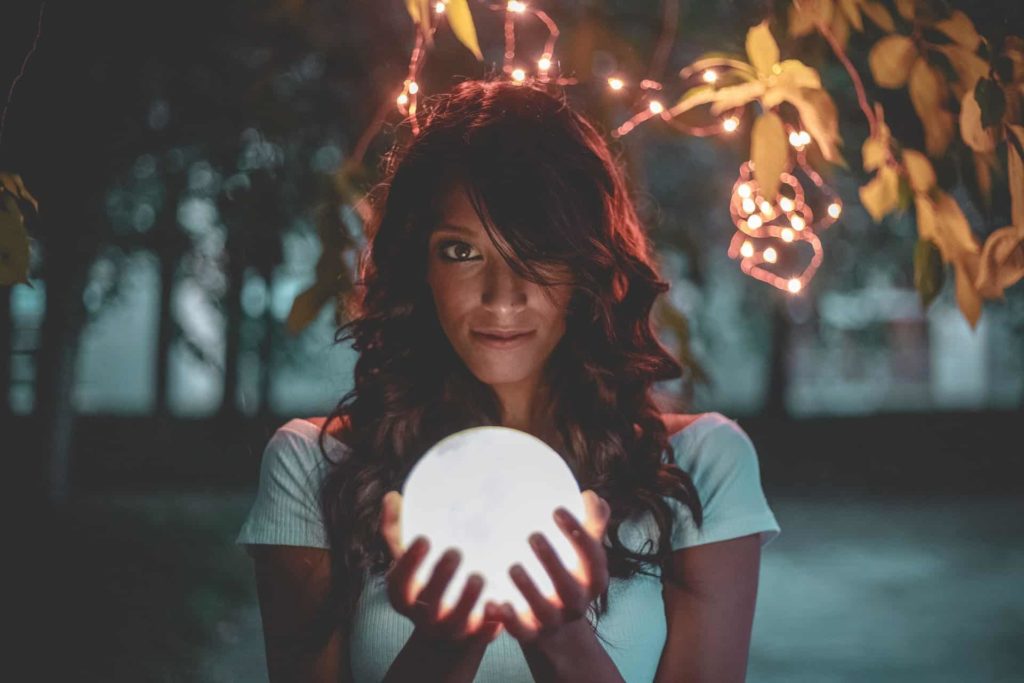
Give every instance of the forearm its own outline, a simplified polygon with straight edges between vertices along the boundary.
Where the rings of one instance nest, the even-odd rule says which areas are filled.
[[[586,619],[580,619],[567,626],[563,627],[563,631],[551,637],[541,638],[523,647],[523,652],[536,683],[571,683],[577,681],[591,683],[625,683],[614,662],[600,643]]]
[[[430,640],[414,631],[405,645],[390,667],[382,683],[397,683],[431,681],[437,681],[445,683],[472,683],[482,660],[487,644],[486,642],[465,646],[455,646]]]

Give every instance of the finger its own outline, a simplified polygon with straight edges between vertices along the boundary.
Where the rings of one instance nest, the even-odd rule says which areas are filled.
[[[429,549],[429,542],[424,536],[418,536],[406,551],[386,573],[389,597],[393,604],[402,606],[407,610],[412,606],[415,593],[412,589],[412,578]],[[404,590],[404,594],[398,595]]]
[[[439,603],[446,588],[461,561],[461,553],[455,548],[449,548],[434,567],[432,574],[426,585],[416,598],[416,603],[435,619],[439,619]]]
[[[498,609],[498,614],[504,626],[513,637],[520,641],[525,643],[534,640],[537,636],[539,632],[539,624],[537,624],[536,619],[532,614],[520,616],[509,602],[505,602]]]
[[[380,531],[388,546],[392,558],[399,558],[403,552],[399,530],[400,508],[399,508],[401,495],[394,491],[390,491],[383,496],[380,523]]]
[[[444,621],[451,624],[455,630],[460,630],[466,633],[474,633],[483,621],[477,614],[469,619],[470,612],[474,607],[484,587],[484,578],[478,573],[473,573],[468,578],[458,601],[452,608],[440,616]]]
[[[576,549],[582,560],[580,581],[587,587],[591,587],[594,577],[600,577],[606,570],[607,557],[602,542],[588,533],[572,513],[563,507],[558,507],[553,515],[556,523]]]
[[[585,490],[582,495],[584,504],[584,513],[583,526],[590,536],[600,541],[603,539],[610,515],[610,505],[592,490]]]
[[[566,619],[571,620],[582,616],[588,602],[588,586],[583,584],[566,569],[557,553],[547,540],[542,534],[532,534],[530,540],[535,553],[551,579],[560,603],[558,607]]]
[[[562,604],[555,604],[541,593],[532,579],[520,564],[514,564],[509,571],[509,576],[525,598],[535,618],[542,623],[555,625],[561,622],[560,613]]]

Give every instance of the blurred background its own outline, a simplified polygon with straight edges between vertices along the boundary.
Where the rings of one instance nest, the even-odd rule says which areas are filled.
[[[392,105],[406,72],[414,31],[403,1],[304,0],[49,3],[10,1],[0,24],[0,89],[11,94],[0,134],[0,170],[19,174],[40,205],[25,218],[32,245],[29,283],[0,288],[0,450],[10,464],[14,506],[13,566],[29,589],[16,592],[22,635],[45,649],[24,649],[30,672],[74,672],[79,681],[266,681],[261,626],[250,559],[232,542],[253,498],[262,448],[275,429],[292,417],[324,416],[351,385],[352,349],[334,342],[333,292],[318,286],[325,273],[343,285],[363,239],[353,200],[373,177],[399,118]],[[602,86],[608,73],[628,73],[671,82],[678,70],[709,49],[741,53],[748,26],[775,17],[782,50],[816,67],[836,103],[849,169],[830,167],[825,178],[845,202],[842,218],[822,236],[826,261],[808,288],[796,298],[744,275],[725,252],[734,231],[727,208],[736,169],[749,153],[749,132],[702,140],[651,122],[614,144],[631,177],[670,289],[658,321],[664,342],[704,371],[660,389],[736,419],[759,447],[763,486],[783,532],[764,552],[748,681],[1021,681],[1024,616],[1024,508],[1019,463],[1024,451],[1024,284],[1009,287],[1003,301],[987,301],[976,329],[958,311],[952,277],[926,309],[913,285],[916,229],[911,212],[897,212],[877,225],[859,204],[859,149],[868,132],[846,74],[819,38],[786,38],[786,3],[732,1],[548,0],[539,3],[560,26],[561,71],[582,76],[568,95],[607,132],[632,113]],[[501,24],[473,3],[484,63],[442,32],[420,80],[428,95],[501,64]],[[900,140],[920,149],[923,134],[905,93],[873,88],[865,57],[878,29],[850,37],[849,54]],[[1017,0],[959,3],[984,36],[1024,32],[1024,10]],[[962,187],[953,191],[979,235],[1006,224],[1005,177],[993,211],[981,211]],[[674,30],[660,64],[655,52],[668,24]],[[955,152],[939,177],[958,177]]]

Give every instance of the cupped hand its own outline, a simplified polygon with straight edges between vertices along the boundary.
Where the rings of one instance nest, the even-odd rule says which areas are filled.
[[[413,621],[417,634],[441,644],[470,646],[475,643],[490,643],[500,634],[503,624],[491,610],[485,611],[484,618],[471,614],[484,588],[484,578],[478,573],[470,574],[460,597],[452,608],[446,608],[440,601],[461,560],[461,555],[457,549],[449,548],[437,563],[425,587],[415,576],[418,568],[429,550],[429,540],[420,535],[405,550],[401,546],[400,522],[402,495],[396,491],[389,491],[383,498],[380,525],[381,532],[395,561],[386,573],[388,599],[395,610]]]
[[[609,582],[606,553],[603,542],[610,511],[609,504],[590,489],[582,493],[585,511],[584,520],[580,521],[563,507],[554,512],[555,522],[573,545],[581,559],[579,569],[571,572],[564,566],[550,542],[540,532],[531,536],[531,545],[535,554],[550,577],[557,594],[550,599],[543,595],[520,564],[513,565],[509,572],[510,577],[530,606],[526,613],[518,613],[508,601],[496,607],[496,617],[500,619],[511,635],[524,645],[549,637],[554,637],[585,616],[587,609],[591,602],[604,592]]]

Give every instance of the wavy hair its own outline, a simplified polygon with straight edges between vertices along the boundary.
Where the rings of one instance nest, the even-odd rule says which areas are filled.
[[[595,127],[569,106],[564,95],[538,86],[468,80],[425,102],[421,131],[384,156],[384,180],[371,191],[372,215],[365,228],[368,239],[354,290],[338,302],[349,321],[338,328],[335,343],[351,339],[357,354],[353,389],[342,397],[325,422],[318,441],[324,457],[332,461],[320,495],[332,562],[331,589],[321,624],[350,631],[356,604],[368,575],[385,573],[391,558],[378,526],[383,495],[400,488],[419,457],[444,436],[468,427],[500,424],[501,406],[493,389],[470,373],[441,330],[426,279],[428,237],[440,216],[442,197],[461,182],[490,237],[498,233],[513,251],[497,247],[515,273],[531,281],[550,286],[544,265],[565,265],[574,276],[564,335],[546,362],[544,373],[561,442],[559,452],[583,489],[594,489],[611,507],[606,546],[611,577],[628,578],[656,563],[667,576],[673,515],[664,497],[673,497],[689,509],[698,527],[704,515],[692,478],[674,464],[666,429],[651,391],[654,382],[682,377],[684,368],[659,342],[649,320],[654,300],[670,286],[660,278],[621,170]],[[632,552],[618,538],[621,523],[649,511],[661,533],[654,552]],[[328,456],[324,436],[340,419],[347,454],[336,463]],[[608,590],[590,607],[596,620],[608,610]],[[640,551],[655,546],[649,538]]]

